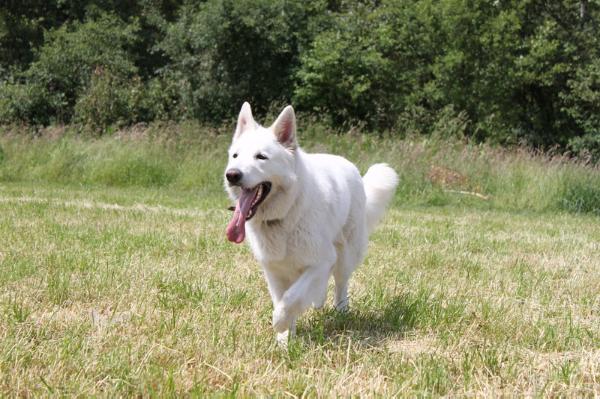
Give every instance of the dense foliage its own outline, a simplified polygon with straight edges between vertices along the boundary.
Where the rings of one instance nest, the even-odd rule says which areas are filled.
[[[243,100],[249,100],[260,114],[289,101],[299,110],[316,114],[337,126],[363,124],[373,130],[423,134],[440,131],[448,135],[464,135],[501,143],[526,143],[545,148],[555,145],[600,158],[600,0],[321,0],[308,2],[289,0],[138,0],[123,2],[112,0],[10,0],[0,5],[0,122],[42,125],[75,122],[102,132],[109,127],[156,120],[193,118],[216,123],[232,118]]]

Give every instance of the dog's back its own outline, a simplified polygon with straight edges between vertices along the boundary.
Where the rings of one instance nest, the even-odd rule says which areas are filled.
[[[394,194],[398,181],[398,177],[395,171],[386,164],[373,164],[363,178],[354,164],[340,156],[328,154],[308,154],[304,153],[302,157],[306,174],[301,178],[303,191],[311,193],[302,199],[309,202],[308,207],[324,207],[325,214],[319,214],[319,220],[333,226],[339,233],[347,223],[362,224],[363,218],[367,234],[371,233],[381,219]],[[316,191],[310,188],[316,186]]]

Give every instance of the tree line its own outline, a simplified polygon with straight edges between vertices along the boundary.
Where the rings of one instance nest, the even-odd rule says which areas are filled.
[[[542,148],[556,146],[576,152],[600,152],[600,0],[200,0],[5,0],[0,6],[0,123],[23,123],[34,125],[75,122],[102,132],[109,127],[159,120],[197,119],[207,123],[220,123],[234,116],[243,100],[251,102],[259,115],[285,103],[293,103],[298,110],[313,114],[333,126],[347,127],[359,124],[370,130],[396,133],[463,135],[504,144],[523,143]]]

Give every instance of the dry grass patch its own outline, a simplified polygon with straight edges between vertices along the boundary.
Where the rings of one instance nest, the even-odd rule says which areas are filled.
[[[222,234],[228,217],[225,198],[199,198],[141,188],[116,190],[13,185],[3,188],[0,204],[0,269],[0,394],[7,396],[204,396],[208,394],[267,396],[488,396],[513,395],[591,396],[600,394],[600,301],[600,222],[595,216],[468,209],[456,206],[394,208],[371,240],[369,256],[351,282],[351,312],[339,315],[331,307],[307,313],[299,322],[297,337],[285,352],[275,346],[271,324],[271,305],[262,275],[247,247],[230,245]]]

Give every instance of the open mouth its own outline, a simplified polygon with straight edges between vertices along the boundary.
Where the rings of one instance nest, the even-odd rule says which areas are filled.
[[[231,241],[239,244],[245,239],[245,222],[251,219],[255,214],[260,204],[265,200],[271,189],[271,182],[263,182],[251,189],[242,188],[242,191],[235,207],[229,208],[235,212],[227,227],[226,232],[228,239]]]
[[[259,205],[263,202],[269,193],[271,189],[271,182],[262,182],[251,191],[256,191],[249,210],[247,215],[245,219],[250,220],[255,214],[257,210]]]
[[[265,182],[260,184],[253,189],[252,189],[246,191],[252,192],[256,191],[253,198],[245,220],[250,220],[254,215],[259,205],[262,203],[269,193],[271,189],[271,182]],[[235,211],[237,206],[231,206],[227,208],[230,211]]]

